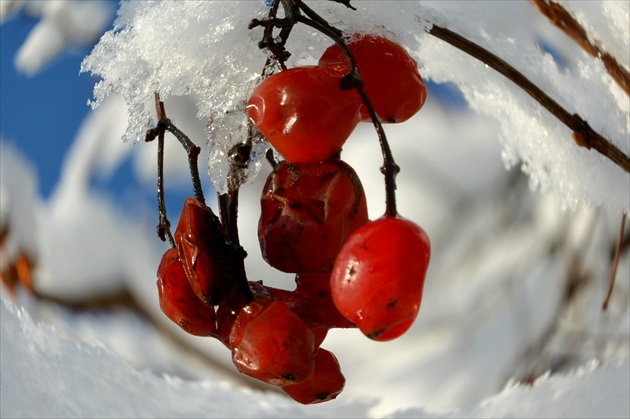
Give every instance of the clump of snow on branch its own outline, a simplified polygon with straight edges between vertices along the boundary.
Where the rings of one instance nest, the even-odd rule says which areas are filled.
[[[587,31],[587,35],[591,43],[608,52],[622,65],[626,68],[630,67],[630,56],[627,52],[630,38],[630,25],[628,24],[630,17],[630,8],[627,2],[622,2],[614,0],[604,0],[596,2],[573,2],[565,0],[560,0],[559,3],[573,11],[574,16]]]
[[[601,62],[583,53],[575,57],[576,66],[562,70],[550,55],[542,51],[526,26],[532,19],[544,19],[527,4],[521,5],[529,19],[513,19],[510,30],[519,34],[518,42],[502,26],[491,23],[495,12],[474,2],[397,3],[394,7],[391,2],[356,2],[357,12],[338,4],[321,2],[313,5],[330,23],[349,33],[369,31],[385,33],[396,38],[415,55],[425,76],[438,82],[455,82],[464,93],[472,108],[499,119],[506,166],[520,165],[530,176],[532,187],[560,193],[566,207],[574,208],[583,203],[607,206],[627,212],[630,208],[630,198],[627,193],[628,174],[594,151],[579,148],[572,141],[570,131],[511,82],[473,59],[425,33],[433,22],[462,34],[506,59],[572,112],[578,113],[622,150],[628,154],[629,108]],[[139,140],[153,121],[153,93],[158,91],[164,96],[193,94],[197,95],[197,116],[206,123],[220,124],[218,129],[209,129],[207,135],[210,145],[209,169],[216,189],[225,193],[227,156],[231,143],[215,133],[228,130],[233,121],[224,121],[225,113],[242,108],[263,67],[266,55],[256,47],[262,31],[246,29],[251,19],[264,17],[267,10],[263,1],[229,2],[188,2],[184,4],[154,1],[122,3],[115,30],[107,33],[83,64],[83,69],[103,78],[94,90],[95,106],[113,92],[122,94],[129,105],[129,123],[125,139]],[[591,13],[595,33],[610,42],[615,53],[628,56],[629,46],[623,30],[607,31],[601,25],[618,25],[617,16],[627,14],[628,4],[607,2]],[[297,27],[286,46],[294,54],[288,65],[312,64],[331,41],[309,28]]]
[[[263,1],[210,2],[204,1],[182,3],[162,2],[123,3],[114,29],[105,34],[90,56],[83,62],[82,71],[90,71],[104,79],[95,86],[93,106],[97,106],[104,98],[114,92],[123,95],[129,107],[129,124],[123,140],[141,140],[148,127],[155,122],[154,92],[159,92],[162,97],[194,95],[197,99],[197,116],[208,125],[207,136],[210,147],[209,171],[216,189],[225,193],[229,151],[236,142],[245,142],[246,130],[234,129],[234,119],[244,112],[245,104],[263,69],[267,55],[257,47],[262,31],[246,29],[253,18],[263,18],[268,10]],[[333,42],[323,36],[314,36],[313,30],[301,28],[292,35],[288,47],[294,54],[289,64],[294,65],[315,62],[315,57]],[[371,12],[372,18],[365,20],[365,15],[348,13],[343,5],[327,5],[323,15],[335,23],[350,23],[355,30],[371,28],[384,23],[376,18],[377,11]],[[257,147],[248,173],[255,176],[260,168],[255,164],[261,160],[266,149]],[[404,24],[418,26],[413,14]],[[343,16],[343,22],[335,22]],[[376,9],[384,9],[382,4]]]
[[[571,138],[572,132],[524,92],[515,87],[510,81],[469,56],[435,39],[426,38],[417,53],[427,61],[427,76],[438,82],[454,81],[464,93],[472,108],[478,112],[496,117],[501,125],[501,137],[504,147],[503,157],[507,166],[522,164],[523,170],[529,174],[532,187],[547,191],[557,191],[564,200],[564,205],[574,209],[582,203],[603,205],[627,212],[630,207],[630,195],[627,191],[630,175],[596,152],[577,147]],[[432,11],[437,19],[506,60],[556,100],[571,113],[578,113],[596,130],[606,136],[626,154],[630,152],[629,136],[630,116],[627,97],[608,75],[602,62],[581,51],[573,58],[574,63],[571,68],[561,69],[551,55],[545,52],[535,43],[524,42],[524,37],[499,36],[500,29],[484,26],[485,9],[476,4],[464,9],[446,2]],[[524,5],[524,13],[537,14],[531,6]],[[620,3],[619,7],[628,14],[628,3]],[[626,57],[630,48],[626,37],[624,44]],[[600,22],[606,22],[606,16],[601,9]],[[510,24],[519,25],[517,19]],[[619,38],[624,32],[616,32]]]

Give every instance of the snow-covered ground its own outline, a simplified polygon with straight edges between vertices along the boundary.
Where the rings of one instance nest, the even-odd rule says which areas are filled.
[[[344,398],[323,405],[301,406],[278,394],[261,392],[237,386],[221,379],[188,380],[143,369],[136,369],[117,354],[99,344],[79,340],[54,327],[34,322],[25,310],[11,305],[3,300],[0,309],[2,320],[1,382],[2,400],[0,415],[5,418],[16,417],[287,417],[296,418],[319,417],[369,417],[378,397]],[[602,365],[592,362],[577,370],[564,375],[541,377],[533,386],[509,385],[499,393],[471,407],[437,415],[419,407],[390,411],[388,417],[585,417],[624,417],[628,414],[629,364]]]
[[[264,10],[264,2],[129,2],[120,10],[118,29],[104,37],[84,65],[105,80],[95,92],[99,106],[86,120],[66,158],[59,184],[48,201],[39,198],[33,169],[16,146],[2,143],[0,226],[10,227],[2,264],[10,263],[22,249],[36,258],[34,285],[47,299],[36,298],[20,289],[14,297],[3,287],[1,313],[0,416],[5,417],[508,417],[630,417],[630,251],[622,252],[609,310],[602,311],[621,212],[630,208],[629,175],[591,151],[582,150],[569,140],[571,133],[515,87],[489,69],[423,33],[433,21],[454,29],[501,55],[629,153],[630,107],[627,96],[611,81],[601,63],[581,51],[526,2],[421,2],[354,2],[360,10],[354,13],[336,4],[321,10],[335,24],[355,31],[384,23],[422,63],[421,73],[430,81],[455,83],[470,105],[450,108],[435,95],[412,121],[386,128],[401,173],[398,177],[398,211],[422,226],[432,238],[433,254],[419,319],[406,335],[390,343],[373,342],[354,330],[334,330],[322,345],[336,354],[348,382],[336,401],[316,406],[299,406],[273,389],[236,374],[227,351],[218,342],[186,335],[159,312],[154,274],[165,246],[155,237],[156,210],[139,204],[131,209],[119,207],[110,195],[90,189],[90,178],[115,171],[123,158],[132,154],[138,178],[155,188],[155,145],[123,143],[119,138],[139,136],[152,115],[151,94],[157,87],[164,95],[168,114],[180,128],[205,146],[207,120],[222,121],[219,112],[239,104],[266,57],[254,47],[259,34],[239,30]],[[259,254],[256,230],[260,190],[270,168],[264,163],[259,176],[243,187],[239,217],[248,275],[273,286],[292,288],[292,278],[267,266]],[[563,4],[584,22],[594,37],[622,60],[630,54],[622,16],[629,16],[628,2],[571,2]],[[371,126],[360,126],[344,148],[343,158],[355,168],[365,187],[371,218],[384,212],[380,152]],[[127,291],[138,310],[116,307],[82,311],[53,301],[57,299],[79,301]],[[289,48],[295,51],[295,63],[309,62],[327,42],[297,29]],[[173,140],[167,141],[166,178],[186,178],[187,160]],[[201,47],[226,59],[210,60],[198,53]],[[553,49],[554,57],[539,48],[542,43]],[[211,149],[221,138],[207,138]],[[203,176],[210,197],[210,178]]]

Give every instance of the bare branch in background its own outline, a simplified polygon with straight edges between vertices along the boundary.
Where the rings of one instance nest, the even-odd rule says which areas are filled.
[[[556,26],[572,39],[585,51],[594,57],[601,59],[610,75],[621,88],[630,96],[630,73],[618,63],[616,59],[607,52],[601,49],[590,41],[585,29],[579,23],[562,5],[546,0],[530,0],[533,6],[544,15]]]
[[[553,99],[521,73],[505,61],[499,57],[475,43],[452,31],[434,24],[429,33],[470,55],[502,74],[524,90],[557,118],[573,131],[573,138],[577,145],[590,149],[594,149],[611,160],[625,171],[630,173],[630,157],[623,152],[606,138],[591,128],[587,122],[577,114],[571,114]]]

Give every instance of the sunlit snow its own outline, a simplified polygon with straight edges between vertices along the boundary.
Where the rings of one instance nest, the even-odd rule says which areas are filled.
[[[0,304],[2,349],[0,360],[2,402],[0,412],[1,417],[283,417],[297,418],[318,417],[368,417],[374,400],[347,400],[309,407],[303,407],[278,394],[259,392],[237,387],[223,380],[211,379],[188,381],[166,375],[159,376],[147,371],[137,371],[109,350],[98,344],[72,338],[62,330],[34,322],[25,310],[13,307],[3,299]],[[565,376],[543,377],[532,387],[510,386],[497,395],[471,408],[436,415],[419,408],[400,410],[390,413],[389,417],[535,417],[618,417],[628,413],[629,365],[601,365],[593,362]]]

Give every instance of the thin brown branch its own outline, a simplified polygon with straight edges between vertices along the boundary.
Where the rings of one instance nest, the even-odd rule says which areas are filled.
[[[578,146],[594,149],[611,160],[625,171],[630,173],[630,157],[625,154],[605,137],[593,130],[586,121],[577,114],[571,114],[561,106],[547,94],[512,66],[499,57],[475,43],[450,30],[434,24],[429,33],[479,60],[508,78],[525,91],[558,119],[573,131],[573,139]]]
[[[159,222],[157,228],[158,237],[163,241],[167,238],[172,248],[176,247],[174,239],[170,230],[170,223],[167,217],[166,210],[164,190],[164,175],[163,171],[164,163],[164,130],[159,130],[158,137],[157,165],[158,165],[157,181],[158,201],[158,206]],[[158,93],[156,91],[155,96],[156,106],[158,113],[158,120],[163,120],[165,117],[165,110],[163,102],[161,101]]]
[[[620,225],[615,251],[614,257],[613,258],[611,272],[609,280],[609,285],[606,297],[602,307],[603,310],[607,310],[613,290],[615,281],[618,264],[620,256],[620,252],[624,235],[625,225],[627,214],[623,213]]]
[[[618,63],[616,59],[607,52],[601,49],[590,41],[586,31],[580,24],[562,5],[546,0],[530,0],[533,6],[544,15],[556,26],[572,39],[586,52],[596,58],[600,58],[608,72],[618,85],[630,96],[630,73]]]

